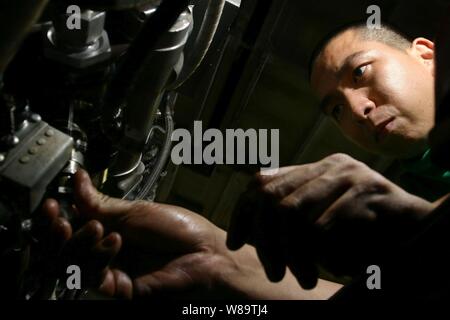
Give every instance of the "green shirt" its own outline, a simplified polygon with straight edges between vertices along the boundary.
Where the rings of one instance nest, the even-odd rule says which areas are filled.
[[[430,150],[428,150],[420,157],[412,160],[402,161],[401,163],[403,170],[399,177],[399,184],[407,191],[430,201],[434,201],[449,193],[450,193],[450,171],[437,166],[433,164],[430,158]]]

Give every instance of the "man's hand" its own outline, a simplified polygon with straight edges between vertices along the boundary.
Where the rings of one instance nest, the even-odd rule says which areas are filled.
[[[30,273],[39,278],[39,290],[34,292],[33,299],[49,299],[58,277],[64,285],[67,267],[71,265],[78,265],[82,271],[82,277],[81,286],[85,289],[98,287],[112,272],[108,267],[109,263],[117,254],[121,247],[121,238],[119,234],[115,233],[106,234],[102,225],[99,221],[92,220],[87,222],[78,230],[74,232],[70,223],[61,216],[59,203],[52,199],[47,199],[44,203],[41,211],[34,220],[33,235],[36,242],[31,248],[34,258],[30,267]]]
[[[219,275],[233,261],[226,258],[225,234],[206,219],[187,210],[177,207],[144,201],[127,201],[108,197],[98,192],[93,186],[86,172],[80,171],[75,175],[76,203],[79,213],[87,219],[96,219],[102,222],[107,230],[116,231],[122,235],[124,247],[117,262],[116,276],[107,278],[100,290],[109,295],[114,295],[117,291],[122,292],[122,296],[131,297],[133,292],[135,297],[151,296],[175,296],[180,295],[201,296],[205,294],[217,296],[222,294],[216,291],[221,287],[218,283]]]
[[[282,280],[287,265],[304,288],[313,288],[316,284],[318,276],[317,262],[322,264],[337,275],[352,274],[361,270],[383,254],[396,248],[413,234],[420,220],[433,210],[433,205],[425,200],[409,194],[363,164],[344,154],[335,154],[316,163],[282,168],[276,175],[268,176],[258,175],[255,183],[250,186],[248,194],[242,201],[233,217],[227,241],[229,249],[239,249],[247,240],[255,245],[260,259],[269,278],[274,281]]]
[[[71,225],[60,213],[59,203],[52,199],[47,199],[33,217],[31,233],[22,235],[23,239],[31,238],[31,243],[26,242],[20,247],[14,247],[2,253],[2,263],[0,263],[0,273],[2,286],[0,293],[1,299],[50,299],[54,290],[58,278],[65,285],[66,270],[69,265],[79,265],[83,272],[82,286],[84,290],[91,287],[98,287],[109,274],[108,265],[110,261],[118,252],[121,246],[121,237],[116,233],[105,235],[103,226],[97,221],[89,221],[74,233]]]
[[[190,211],[179,207],[143,201],[128,201],[111,198],[99,193],[93,186],[86,172],[80,170],[75,177],[75,185],[76,203],[79,213],[87,219],[97,219],[104,225],[106,230],[118,232],[122,236],[123,248],[117,260],[115,267],[105,280],[100,289],[104,294],[117,296],[139,298],[157,297],[174,298],[222,298],[227,297],[261,299],[326,299],[339,289],[340,285],[322,281],[316,290],[306,292],[298,286],[293,275],[289,274],[279,284],[274,284],[266,279],[262,265],[258,261],[254,247],[246,246],[235,252],[228,250],[225,243],[226,233],[201,216]]]

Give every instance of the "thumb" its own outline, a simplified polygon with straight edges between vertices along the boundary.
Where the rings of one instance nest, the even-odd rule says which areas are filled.
[[[176,297],[177,295],[192,289],[194,284],[192,280],[179,272],[175,272],[174,270],[163,270],[165,269],[155,271],[149,274],[144,275],[133,280],[133,295],[138,299],[153,297]]]
[[[74,191],[75,204],[81,216],[88,219],[97,219],[103,222],[109,222],[104,220],[106,219],[119,218],[132,208],[132,203],[129,201],[113,198],[103,194],[95,188],[88,174],[85,170],[79,169],[74,176]]]

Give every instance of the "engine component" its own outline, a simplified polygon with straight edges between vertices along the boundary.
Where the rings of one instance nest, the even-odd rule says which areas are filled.
[[[131,191],[130,186],[136,186],[141,180],[144,169],[141,163],[143,149],[147,143],[156,112],[161,101],[167,83],[182,58],[182,52],[188,38],[193,15],[190,10],[185,10],[179,17],[175,24],[165,33],[160,36],[155,48],[146,56],[136,76],[131,84],[123,110],[122,121],[126,123],[123,129],[123,135],[118,144],[119,151],[115,158],[113,163],[109,170],[109,176],[104,188],[107,193],[117,197],[124,197]]]
[[[132,9],[144,5],[148,4],[157,5],[162,1],[160,0],[63,0],[60,2],[65,2],[66,6],[74,4],[87,8],[99,10],[119,10]]]
[[[70,158],[73,145],[73,139],[67,135],[49,125],[45,122],[36,117],[24,121],[19,129],[16,133],[16,137],[20,140],[20,144],[17,144],[8,150],[2,151],[0,165],[0,187],[5,196],[10,199],[14,199],[14,206],[18,211],[24,215],[29,215],[35,210],[42,199],[48,185],[63,168]]]
[[[185,62],[185,65],[181,73],[175,82],[170,85],[170,89],[174,90],[184,84],[184,82],[192,76],[200,65],[207,53],[217,30],[223,11],[225,3],[225,0],[209,0],[208,4],[199,33],[195,40],[194,46],[194,51],[190,52]]]
[[[67,22],[70,17],[67,13],[60,15],[53,21],[53,25],[46,34],[45,45],[45,55],[49,58],[77,68],[85,68],[106,60],[110,57],[111,49],[107,33],[104,29],[105,21],[105,12],[98,12],[90,10],[86,10],[80,14],[80,28],[68,29]]]
[[[177,93],[167,86],[176,82],[183,69],[185,47],[193,27],[192,0],[167,1],[155,0],[35,0],[33,4],[20,0],[10,3],[0,0],[0,114],[0,257],[25,256],[30,249],[30,259],[19,263],[27,273],[17,273],[11,287],[18,289],[20,298],[47,298],[55,291],[56,279],[46,278],[45,254],[32,244],[39,243],[39,239],[34,239],[32,230],[37,223],[34,214],[44,198],[50,197],[58,200],[61,213],[71,224],[75,231],[78,226],[73,214],[72,177],[81,166],[90,173],[95,185],[108,195],[125,198],[153,200],[159,180],[162,176],[170,153],[174,109]],[[203,58],[220,17],[218,4],[207,14],[202,41],[194,43]],[[80,6],[79,27],[69,28],[68,21],[73,17],[66,12],[69,5]],[[185,69],[182,82],[194,71],[199,62],[198,58]],[[78,293],[65,290],[61,298],[76,298]],[[119,24],[115,14],[124,18],[125,28],[115,28]],[[124,10],[115,13],[108,10]]]

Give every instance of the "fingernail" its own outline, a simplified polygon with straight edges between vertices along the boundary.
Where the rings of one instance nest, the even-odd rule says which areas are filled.
[[[115,245],[116,241],[116,237],[113,235],[109,235],[108,237],[103,240],[103,245],[106,247],[113,247]]]
[[[134,285],[134,294],[138,297],[146,296],[151,295],[152,291],[149,285],[145,284],[141,282],[135,282]]]

